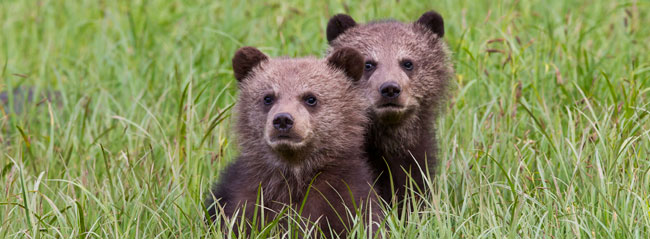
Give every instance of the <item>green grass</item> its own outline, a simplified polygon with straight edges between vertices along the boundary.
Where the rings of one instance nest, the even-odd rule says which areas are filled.
[[[235,50],[244,45],[256,46],[271,56],[323,55],[326,45],[324,30],[329,16],[346,11],[360,22],[387,17],[412,22],[428,9],[436,9],[445,17],[446,39],[452,51],[456,73],[453,96],[444,115],[435,123],[439,129],[441,163],[424,203],[417,206],[417,212],[402,216],[391,210],[381,234],[393,238],[505,238],[650,238],[650,33],[650,3],[646,1],[361,1],[316,1],[288,3],[284,1],[196,1],[181,3],[160,0],[138,1],[42,1],[0,0],[0,91],[11,91],[14,87],[33,88],[37,97],[17,113],[5,104],[0,110],[0,223],[0,238],[221,238],[204,224],[202,198],[223,167],[236,156],[230,109],[237,92],[229,61]],[[44,94],[60,92],[55,101],[41,101]]]

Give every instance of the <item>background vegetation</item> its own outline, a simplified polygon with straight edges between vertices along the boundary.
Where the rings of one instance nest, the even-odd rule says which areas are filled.
[[[422,1],[174,1],[152,0],[118,1],[4,0],[0,2],[0,90],[5,98],[0,106],[0,232],[1,238],[222,238],[221,233],[209,233],[204,220],[202,200],[210,184],[218,178],[220,170],[237,155],[229,116],[237,92],[229,61],[235,50],[244,45],[256,46],[271,56],[323,55],[326,45],[324,30],[329,17],[337,13],[349,13],[359,22],[387,18],[414,22],[425,10],[436,9],[445,17],[446,39],[452,51],[456,72],[453,96],[443,117],[436,124],[439,130],[441,164],[424,203],[414,213],[403,215],[391,210],[382,233],[386,237],[432,238],[437,237],[650,238],[650,54],[649,1],[470,1],[466,0]]]

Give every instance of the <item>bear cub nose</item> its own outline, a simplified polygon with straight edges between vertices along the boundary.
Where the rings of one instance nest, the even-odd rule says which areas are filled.
[[[395,82],[385,82],[387,83],[383,83],[380,87],[380,91],[382,96],[388,98],[394,98],[398,97],[401,91],[401,89],[399,85]]]
[[[287,113],[278,113],[280,114],[276,114],[272,122],[275,129],[282,131],[287,131],[291,129],[294,123],[293,119],[291,115]]]

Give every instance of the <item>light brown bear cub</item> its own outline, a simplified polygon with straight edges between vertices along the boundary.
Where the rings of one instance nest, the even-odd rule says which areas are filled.
[[[453,73],[447,47],[442,38],[444,34],[443,18],[437,12],[432,11],[424,14],[414,23],[404,23],[392,20],[367,23],[359,25],[348,15],[340,14],[331,18],[327,27],[327,39],[330,45],[330,53],[343,48],[353,48],[360,51],[365,56],[364,71],[361,83],[365,89],[365,95],[372,105],[370,112],[372,123],[368,131],[365,148],[374,171],[380,175],[377,184],[377,189],[384,200],[392,202],[396,194],[398,202],[402,200],[410,176],[420,190],[425,190],[425,181],[422,172],[433,171],[437,161],[436,154],[435,134],[433,125],[442,102],[447,98],[447,87]]]
[[[259,225],[260,221],[253,222],[255,207],[259,205],[257,218],[261,218],[260,210],[264,210],[264,221],[272,220],[286,205],[299,212],[301,203],[306,202],[300,214],[309,221],[318,223],[326,236],[344,236],[350,227],[355,208],[364,205],[364,211],[371,207],[374,212],[365,214],[376,219],[378,207],[371,185],[373,177],[363,150],[365,128],[368,122],[365,112],[368,106],[358,86],[358,81],[363,73],[363,58],[359,52],[350,48],[342,48],[333,52],[328,59],[304,58],[297,59],[283,58],[270,59],[256,48],[244,47],[237,51],[232,62],[240,93],[236,107],[236,131],[239,141],[240,155],[235,162],[228,166],[206,201],[212,221],[219,220],[216,213],[221,210],[212,200],[216,198],[226,217],[232,217],[238,210],[252,223]]]

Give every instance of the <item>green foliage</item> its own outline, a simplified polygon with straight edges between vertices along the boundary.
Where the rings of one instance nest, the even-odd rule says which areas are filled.
[[[344,11],[360,22],[384,18],[412,21],[431,8],[441,12],[445,19],[446,39],[452,51],[456,73],[453,96],[437,125],[441,160],[436,176],[424,195],[428,200],[414,203],[414,213],[388,209],[382,236],[393,238],[528,237],[552,238],[650,238],[650,61],[649,40],[650,4],[646,1],[463,1],[276,1],[172,1],[154,0],[112,1],[0,0],[0,90],[8,99],[0,107],[0,219],[0,238],[223,238],[220,229],[205,226],[202,200],[222,169],[237,154],[230,116],[237,89],[229,61],[237,47],[255,45],[271,56],[323,55],[326,48],[324,29],[330,16]],[[297,234],[281,234],[274,220],[261,232],[260,236],[290,237]],[[357,227],[353,235],[361,237],[364,229]]]

